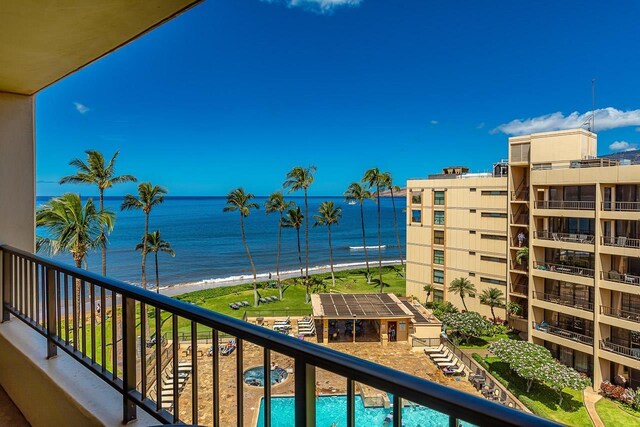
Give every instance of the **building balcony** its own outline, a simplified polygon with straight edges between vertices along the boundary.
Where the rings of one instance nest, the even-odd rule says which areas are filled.
[[[607,316],[614,317],[619,319],[626,320],[638,323],[640,323],[640,312],[630,311],[621,309],[613,308],[608,306],[600,305],[600,313]]]
[[[519,272],[525,274],[528,272],[528,265],[527,263],[519,264],[515,261],[511,261],[511,270],[517,272]]]
[[[271,411],[271,361],[283,356],[290,360],[294,394],[293,426],[314,426],[316,419],[316,371],[320,369],[344,378],[346,385],[345,413],[348,425],[355,426],[355,383],[362,383],[391,394],[394,407],[399,408],[404,400],[441,412],[452,426],[462,420],[479,425],[556,425],[550,422],[414,376],[346,354],[130,285],[6,246],[0,246],[3,264],[2,287],[2,321],[29,325],[47,343],[44,357],[53,358],[61,350],[70,361],[86,368],[88,375],[111,386],[121,397],[115,400],[121,405],[124,424],[144,415],[166,424],[199,424],[203,419],[203,408],[213,408],[207,419],[215,425],[245,425],[251,422],[245,413],[250,398],[256,396],[244,382],[245,358],[257,352],[265,378],[262,396],[264,420],[278,415]],[[235,350],[228,363],[222,354],[220,340],[223,336],[232,341]],[[222,424],[221,409],[230,405],[233,417]],[[402,425],[402,411],[394,411],[393,425]],[[203,349],[209,348],[211,358],[203,358]],[[181,343],[180,334],[187,330],[186,343]],[[223,381],[232,377],[233,387]],[[168,325],[166,339],[153,339],[164,335]],[[207,336],[206,344],[200,342],[203,334]],[[98,301],[102,310],[94,310]]]
[[[600,340],[600,349],[631,358],[636,360],[640,360],[640,348],[631,348],[611,342],[610,340]]]
[[[538,239],[554,241],[561,242],[576,243],[593,245],[595,240],[595,236],[590,234],[568,233],[555,232],[543,230],[541,231],[536,231],[533,236]]]
[[[601,210],[607,211],[628,212],[640,212],[640,201],[636,201],[624,202],[625,201],[609,202],[605,201],[601,203]]]
[[[579,298],[572,298],[560,295],[544,293],[542,292],[534,292],[533,295],[534,299],[545,301],[564,306],[569,307],[590,311],[592,312],[594,308],[593,302],[587,299]]]
[[[511,283],[510,289],[510,293],[513,294],[518,294],[523,296],[526,297],[528,296],[528,286],[526,282],[526,280],[523,284],[523,282]]]
[[[592,278],[595,276],[595,270],[590,268],[546,262],[534,261],[534,269],[559,273],[569,275],[579,276],[583,277]]]
[[[621,283],[628,285],[640,286],[640,276],[630,274],[620,273],[616,271],[607,271],[609,272],[601,271],[601,279],[614,282]]]
[[[601,244],[605,246],[627,248],[640,249],[640,238],[636,238],[623,236],[617,236],[613,237],[609,236],[602,236],[601,239]]]
[[[595,201],[577,201],[559,200],[555,200],[543,201],[539,200],[534,202],[535,209],[550,209],[573,210],[595,210]]]
[[[585,335],[572,331],[555,326],[547,324],[544,322],[540,323],[532,322],[534,330],[544,332],[556,336],[574,341],[576,341],[586,345],[593,346],[593,337]]]

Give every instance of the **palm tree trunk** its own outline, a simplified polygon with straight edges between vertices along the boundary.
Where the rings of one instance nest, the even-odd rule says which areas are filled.
[[[464,298],[465,297],[461,295],[461,298],[463,305],[465,311],[468,311]]]
[[[149,213],[145,213],[145,223],[143,240],[142,255],[142,287],[147,290],[146,270],[146,266],[147,244],[147,240],[149,221]]]
[[[298,255],[300,270],[300,276],[303,277],[303,268],[301,256],[300,232],[300,228],[296,228],[297,234],[297,241]],[[305,302],[309,301],[308,300],[308,283],[305,279],[306,294],[305,298]]]
[[[378,256],[379,264],[378,268],[380,284],[380,293],[383,293],[383,288],[384,286],[382,278],[382,271],[381,266],[382,268],[381,243],[381,217],[380,194],[380,189],[379,185],[376,185],[377,201],[377,221],[378,243]]]
[[[329,224],[328,227],[328,235],[329,247],[330,263],[330,267],[332,279],[332,286],[334,287],[336,286],[333,262],[332,250],[331,229]]]
[[[496,321],[496,317],[494,311],[494,306],[492,305],[491,304],[490,309],[493,319],[493,322],[495,325]]]
[[[304,191],[305,205],[305,281],[308,289],[309,273],[309,239],[308,235],[309,227],[308,204],[308,199],[307,190],[305,187]]]
[[[107,272],[106,271],[106,262],[107,264],[106,255],[107,250],[106,245],[106,240],[105,227],[103,224],[102,231],[102,246],[101,250],[102,272],[102,276],[106,276]],[[99,190],[99,207],[101,212],[104,212],[104,191],[101,187]]]
[[[394,225],[396,237],[397,244],[399,252],[403,274],[405,271],[402,248],[400,243],[398,227],[397,220],[397,215],[396,211],[394,195],[393,190],[393,186],[394,185],[390,186],[390,192],[394,217]]]
[[[159,295],[160,282],[159,284],[159,277],[158,258],[158,251],[154,252],[155,258],[155,266],[156,286],[156,290]]]
[[[280,216],[280,220],[278,230],[277,256],[276,265],[276,274],[279,292],[279,297],[281,301],[283,299],[282,284],[280,278],[280,272],[279,265],[280,267],[281,244],[282,224],[283,216],[281,211]]]
[[[363,246],[366,266],[367,276],[367,283],[369,284],[371,283],[371,279],[367,252],[366,239],[365,227],[364,220],[363,205],[364,204],[360,203],[360,207],[361,225],[362,230]]]
[[[241,232],[243,244],[244,246],[251,265],[253,276],[254,303],[254,306],[258,306],[257,280],[257,276],[255,267],[252,258],[248,245],[246,241],[246,237],[244,227],[244,223],[242,213],[240,216]]]

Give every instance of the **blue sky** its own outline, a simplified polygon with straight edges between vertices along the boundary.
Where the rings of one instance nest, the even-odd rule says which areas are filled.
[[[118,170],[167,187],[172,195],[222,195],[238,185],[261,196],[279,188],[288,169],[295,165],[315,164],[319,168],[311,195],[339,194],[366,169],[375,166],[392,173],[397,183],[438,171],[444,165],[465,164],[475,171],[487,171],[495,160],[506,157],[507,138],[512,134],[575,126],[591,108],[591,79],[596,77],[596,104],[600,154],[634,148],[640,143],[640,85],[638,81],[640,33],[637,29],[640,2],[550,1],[437,2],[422,0],[209,0],[154,31],[45,90],[37,95],[37,194],[53,195],[72,190],[92,195],[91,187],[55,184],[60,177],[73,171],[67,164],[73,157],[82,157],[84,149],[98,149],[109,155],[119,148]],[[108,194],[116,195],[135,190],[133,185],[119,185]]]

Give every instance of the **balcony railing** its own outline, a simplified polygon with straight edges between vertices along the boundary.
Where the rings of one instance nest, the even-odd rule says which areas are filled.
[[[595,201],[576,201],[558,200],[542,201],[538,200],[540,201],[535,201],[535,208],[540,209],[554,209],[577,210],[595,210]]]
[[[631,348],[617,344],[607,340],[600,340],[600,349],[609,351],[618,354],[632,358],[640,361],[640,348]]]
[[[163,423],[181,423],[184,416],[190,424],[199,424],[202,407],[212,410],[210,419],[215,427],[221,425],[221,408],[235,407],[235,425],[245,425],[244,349],[262,348],[261,363],[265,375],[263,393],[265,426],[271,426],[271,353],[291,358],[294,369],[294,417],[296,426],[314,426],[316,419],[316,370],[321,369],[345,378],[346,402],[344,409],[348,426],[355,426],[355,382],[362,383],[392,394],[394,408],[402,408],[402,400],[407,400],[449,415],[451,425],[458,425],[457,418],[479,425],[552,425],[556,424],[408,374],[349,355],[130,285],[6,246],[0,246],[3,264],[2,285],[2,321],[9,321],[12,315],[33,328],[47,339],[47,357],[54,357],[59,349],[67,353],[101,379],[109,384],[123,396],[123,423],[135,420],[138,407]],[[235,361],[222,366],[234,371],[235,384],[228,390],[222,380],[220,366],[225,357],[220,355],[219,334],[235,336]],[[210,360],[200,363],[199,335],[205,330],[211,335]],[[180,330],[190,331],[190,348],[181,353],[191,360],[179,364]],[[152,385],[163,381],[165,372],[173,376],[168,389]],[[402,425],[402,411],[393,411],[393,425]],[[153,339],[162,335],[163,329],[171,329],[167,340]],[[190,399],[179,398],[183,388],[190,389]],[[223,387],[234,395],[231,403],[221,391]],[[209,399],[204,407],[199,397],[199,391]],[[209,374],[210,381],[197,381],[205,372]],[[191,372],[184,381],[184,368]]]
[[[600,310],[601,314],[621,319],[635,322],[640,323],[640,312],[631,311],[620,309],[614,308],[607,306],[601,305]]]
[[[603,201],[605,202],[601,202],[601,209],[607,211],[612,211],[635,212],[640,212],[640,201],[636,201],[626,202],[622,201],[618,202]]]
[[[564,296],[539,292],[534,292],[533,294],[535,299],[542,300],[553,303],[569,307],[572,307],[590,311],[593,311],[594,307],[593,302],[583,298],[571,298]]]
[[[556,326],[550,325],[544,323],[540,324],[533,322],[532,321],[534,329],[571,340],[580,342],[587,345],[593,345],[593,337],[585,335],[565,329]]]
[[[539,239],[556,241],[563,242],[577,243],[590,244],[594,243],[595,236],[589,234],[571,233],[567,233],[553,232],[544,230],[542,231],[536,231],[534,234],[535,238]]]
[[[556,272],[571,275],[593,278],[595,274],[595,270],[589,268],[566,265],[553,263],[534,261],[534,269],[541,270]]]
[[[611,271],[607,272],[603,271],[601,273],[601,279],[621,283],[638,286],[640,286],[640,276],[632,275],[631,274],[619,273],[615,271]]]
[[[617,236],[613,237],[609,236],[602,236],[601,239],[601,243],[606,246],[611,246],[629,248],[636,248],[636,249],[640,248],[640,238],[634,238],[622,236]]]

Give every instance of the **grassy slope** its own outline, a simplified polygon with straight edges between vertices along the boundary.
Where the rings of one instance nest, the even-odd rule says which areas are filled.
[[[471,339],[468,344],[460,344],[458,347],[465,349],[486,349],[493,341],[497,341],[501,339],[516,340],[522,340],[518,333],[514,331],[510,331],[504,334],[500,334],[493,336],[483,336]]]
[[[634,426],[640,426],[640,412],[634,411],[629,408],[625,408],[621,404],[602,397],[595,405],[597,413],[606,427],[612,427],[623,426],[627,427]]]

